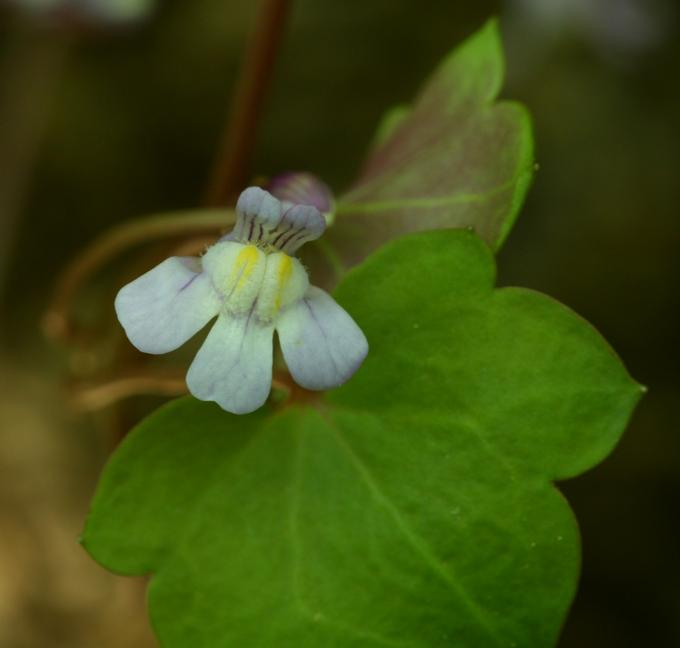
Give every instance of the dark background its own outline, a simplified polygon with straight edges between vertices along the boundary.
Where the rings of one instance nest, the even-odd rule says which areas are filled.
[[[595,325],[618,352],[635,378],[649,388],[619,448],[596,470],[561,485],[577,514],[584,539],[582,584],[560,644],[562,648],[680,646],[679,542],[680,446],[677,426],[680,209],[680,8],[671,0],[514,0],[472,3],[443,0],[344,2],[297,0],[278,64],[255,154],[254,171],[265,174],[304,168],[322,175],[338,192],[352,180],[380,114],[390,105],[408,100],[443,55],[492,15],[501,15],[509,67],[504,96],[523,101],[533,114],[539,170],[520,218],[499,257],[499,282],[537,288],[566,303]],[[255,14],[255,4],[222,0],[176,0],[163,3],[147,22],[127,29],[41,29],[0,4],[0,647],[5,648],[151,646],[143,604],[143,583],[108,576],[75,544],[99,470],[111,447],[110,432],[122,423],[113,407],[83,414],[67,404],[63,383],[75,361],[66,348],[45,342],[39,326],[55,277],[74,254],[111,226],[150,212],[195,207],[200,201],[233,90],[240,54]],[[132,420],[159,400],[135,397],[125,416]],[[82,297],[83,312],[101,307],[93,290]]]

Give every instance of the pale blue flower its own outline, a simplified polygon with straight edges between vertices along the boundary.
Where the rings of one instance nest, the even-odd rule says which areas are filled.
[[[326,222],[316,207],[281,201],[260,188],[250,187],[242,193],[236,206],[237,220],[233,231],[208,249],[202,257],[171,257],[120,290],[115,301],[117,315],[133,345],[145,353],[162,354],[178,348],[216,316],[216,321],[190,367],[187,376],[188,389],[198,399],[217,402],[224,410],[239,414],[253,412],[265,402],[271,389],[273,353],[273,335],[276,330],[287,366],[294,380],[303,387],[312,390],[324,390],[338,386],[350,378],[363,362],[368,350],[366,338],[352,318],[326,292],[309,284],[306,270],[294,254],[303,243],[319,238],[325,230]]]

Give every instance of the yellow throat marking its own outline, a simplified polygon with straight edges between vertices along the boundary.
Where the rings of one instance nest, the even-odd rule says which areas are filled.
[[[275,308],[277,313],[281,306],[282,294],[284,289],[293,272],[293,263],[291,258],[286,254],[282,255],[276,272],[277,286],[275,302]]]
[[[246,283],[260,261],[260,253],[255,245],[247,245],[239,253],[233,266],[230,278],[228,284],[234,285],[233,292],[238,293]]]

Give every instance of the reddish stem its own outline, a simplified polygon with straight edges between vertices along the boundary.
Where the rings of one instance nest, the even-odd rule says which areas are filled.
[[[229,119],[223,132],[222,143],[207,188],[204,201],[207,206],[219,206],[234,198],[247,181],[258,125],[261,117],[264,100],[272,78],[276,57],[282,38],[291,0],[262,0],[254,29],[249,40],[243,61]]]

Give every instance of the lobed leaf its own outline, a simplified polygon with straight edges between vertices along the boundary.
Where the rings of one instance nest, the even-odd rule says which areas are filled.
[[[338,219],[329,234],[348,265],[354,264],[387,240],[404,233],[430,229],[472,227],[494,250],[500,246],[510,231],[530,183],[533,171],[533,143],[529,116],[524,107],[517,103],[496,101],[504,76],[504,59],[496,20],[492,20],[448,56],[425,85],[411,109],[400,105],[388,112],[379,128],[364,168],[357,181],[338,202]]]
[[[550,481],[575,475],[597,464],[615,445],[641,392],[615,355],[592,327],[561,305],[538,293],[514,288],[494,289],[494,260],[488,247],[470,231],[442,231],[410,235],[387,245],[344,278],[335,295],[363,328],[372,346],[367,361],[350,383],[315,400],[296,400],[242,418],[227,414],[214,405],[185,397],[162,408],[133,430],[104,471],[83,536],[84,547],[103,565],[121,574],[153,574],[149,595],[151,617],[162,645],[167,648],[334,647],[478,648],[508,646],[545,648],[554,644],[576,586],[579,562],[578,531],[570,509]]]

